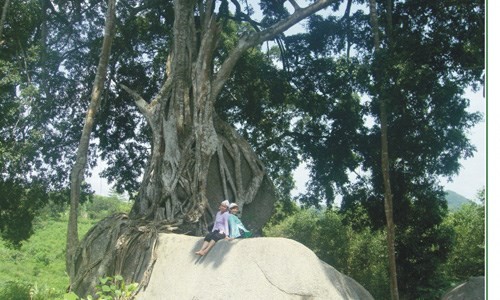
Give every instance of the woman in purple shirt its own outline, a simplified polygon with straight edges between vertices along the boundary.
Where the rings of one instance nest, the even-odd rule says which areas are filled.
[[[223,239],[228,239],[229,231],[228,221],[229,215],[228,211],[229,201],[225,200],[219,205],[219,210],[216,215],[215,222],[212,231],[205,237],[204,242],[200,250],[194,253],[201,256],[206,255],[210,249],[214,246],[217,241]]]

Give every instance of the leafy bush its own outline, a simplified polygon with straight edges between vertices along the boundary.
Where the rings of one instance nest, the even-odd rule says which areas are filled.
[[[89,218],[96,220],[104,219],[106,217],[116,213],[123,212],[129,212],[131,208],[131,203],[120,199],[116,194],[111,197],[106,197],[97,195],[93,197],[93,200],[85,205],[85,209],[87,213]]]
[[[0,299],[19,300],[24,300],[28,299],[33,300],[38,300],[55,299],[61,296],[63,292],[59,292],[53,288],[49,288],[45,286],[40,286],[31,283],[18,281],[8,281],[1,284],[0,287]]]
[[[350,226],[352,220],[343,220],[343,216],[334,210],[322,210],[308,209],[299,211],[276,224],[268,224],[263,230],[265,236],[285,237],[296,240],[314,251],[319,258],[334,267],[339,271],[353,278],[363,286],[377,299],[386,299],[390,295],[385,236],[382,231],[372,232],[368,228],[355,230]],[[361,211],[358,217],[362,219],[363,215]]]
[[[266,226],[263,230],[264,236],[284,237],[293,239],[305,245],[314,251],[316,248],[316,239],[318,234],[317,229],[318,228],[317,224],[321,215],[318,211],[311,209],[307,210],[302,210],[295,214],[286,218],[281,222],[275,225]]]
[[[340,272],[348,273],[349,267],[348,263],[349,259],[349,237],[347,228],[343,225],[341,216],[335,211],[331,210],[328,210],[321,214],[318,222],[316,248],[316,253],[322,260],[338,269]]]
[[[108,277],[100,278],[100,284],[96,285],[96,290],[97,300],[128,300],[133,299],[133,295],[138,287],[138,283],[125,284],[123,277],[119,275],[115,275],[114,277]],[[64,300],[78,300],[80,299],[75,293],[71,292],[64,295]],[[85,299],[91,300],[94,298],[89,295]]]
[[[451,281],[458,282],[464,281],[473,276],[484,276],[485,264],[485,209],[483,205],[474,203],[470,203],[462,206],[456,211],[449,214],[445,220],[445,224],[452,227],[454,232],[452,248],[443,269],[446,275]]]
[[[375,299],[385,299],[389,298],[390,292],[390,285],[388,269],[388,261],[386,243],[386,235],[384,231],[376,231],[374,232],[367,228],[359,231],[355,231],[348,227],[348,254],[347,271],[343,272],[357,281],[366,289],[370,292]]]
[[[118,275],[112,277],[100,278],[101,284],[96,287],[96,293],[99,297],[99,299],[106,300],[123,300],[130,299],[135,291],[138,287],[138,283],[133,283],[126,285],[124,280],[122,276]]]
[[[28,283],[15,281],[9,281],[0,285],[0,299],[22,300],[29,299],[29,291],[30,287]]]

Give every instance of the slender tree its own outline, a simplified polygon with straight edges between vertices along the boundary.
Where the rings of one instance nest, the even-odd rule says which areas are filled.
[[[344,17],[315,17],[310,19],[308,32],[286,38],[292,60],[293,82],[302,91],[297,104],[301,113],[294,135],[311,172],[307,193],[299,197],[307,204],[337,203],[342,195],[342,211],[353,213],[360,204],[369,212],[371,230],[382,230],[387,226],[384,208],[384,179],[381,162],[380,98],[385,99],[388,118],[388,143],[390,150],[390,179],[393,201],[393,218],[397,231],[395,235],[399,298],[427,298],[435,296],[440,284],[438,267],[445,260],[451,242],[448,229],[440,224],[446,214],[446,203],[439,177],[455,175],[459,169],[459,159],[469,157],[475,150],[465,133],[480,120],[480,115],[466,111],[469,100],[464,98],[463,90],[480,82],[484,66],[484,5],[476,1],[461,1],[459,6],[450,1],[395,2],[393,9],[388,1],[377,1],[380,33],[380,49],[377,59],[373,55],[374,42],[368,9],[355,11],[350,18],[350,25],[344,24]],[[354,50],[347,61],[344,26],[349,26],[352,31],[350,36]],[[373,82],[373,70],[377,70],[380,82]],[[363,101],[356,100],[356,93],[364,94]],[[349,180],[345,170],[353,171]],[[362,118],[375,121],[363,123]]]
[[[390,273],[391,295],[391,299],[395,300],[399,299],[395,250],[395,229],[393,215],[393,198],[390,179],[390,165],[388,143],[388,124],[387,101],[383,92],[384,86],[388,82],[382,82],[382,78],[380,72],[382,67],[378,64],[380,53],[380,44],[379,29],[376,2],[375,0],[370,0],[370,17],[372,28],[374,43],[374,61],[375,65],[374,70],[374,85],[379,88],[378,100],[380,104],[380,110],[381,152],[381,161],[384,190],[384,203],[387,232],[387,247]],[[389,10],[388,15],[392,14]]]
[[[115,22],[115,0],[109,0],[105,24],[104,34],[101,52],[97,70],[92,90],[90,104],[85,118],[81,136],[76,155],[76,161],[71,172],[71,186],[70,209],[67,233],[66,263],[68,274],[74,274],[74,270],[71,269],[74,253],[79,241],[78,234],[78,224],[77,220],[78,214],[78,206],[80,198],[81,189],[81,185],[84,178],[84,173],[87,166],[87,159],[92,130],[94,123],[94,119],[99,109],[101,96],[104,86],[110,55],[114,32]]]

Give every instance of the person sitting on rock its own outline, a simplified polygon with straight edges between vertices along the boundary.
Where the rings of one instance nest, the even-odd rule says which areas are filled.
[[[202,246],[199,251],[195,252],[198,255],[202,256],[206,255],[215,244],[218,241],[222,239],[228,239],[229,229],[228,221],[229,215],[228,211],[229,201],[225,200],[220,203],[219,210],[216,215],[214,225],[212,231],[204,238],[204,242]]]
[[[235,203],[231,203],[229,206],[230,213],[228,223],[229,221],[229,237],[230,239],[251,237],[252,233],[248,230],[245,227],[237,215],[239,211],[239,206]]]

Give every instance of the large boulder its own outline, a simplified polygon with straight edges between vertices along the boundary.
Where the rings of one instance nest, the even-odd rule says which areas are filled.
[[[480,300],[485,299],[485,280],[484,276],[479,276],[477,277],[472,277],[467,281],[458,285],[450,290],[443,296],[442,300]]]
[[[218,242],[207,255],[201,257],[195,254],[203,242],[203,238],[174,234],[160,234],[158,247],[156,251],[156,260],[148,285],[137,294],[138,300],[172,299],[274,299],[359,299],[368,300],[373,298],[360,284],[320,260],[313,252],[303,245],[290,239],[280,238],[255,238],[227,241],[223,240]]]

